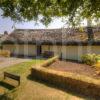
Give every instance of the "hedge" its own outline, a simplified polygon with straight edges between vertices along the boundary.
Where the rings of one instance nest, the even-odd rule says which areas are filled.
[[[42,67],[34,67],[31,69],[31,73],[32,77],[34,77],[41,80],[54,84],[58,86],[72,90],[76,92],[78,92],[86,95],[90,95],[94,97],[100,97],[100,80],[97,80],[86,76],[74,74],[75,73],[64,72],[58,71],[60,72],[53,70]]]
[[[6,50],[0,50],[0,56],[6,57],[10,57],[10,51]]]

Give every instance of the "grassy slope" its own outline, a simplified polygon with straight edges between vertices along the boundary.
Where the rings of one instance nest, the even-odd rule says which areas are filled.
[[[44,61],[42,60],[31,60],[33,61],[21,63],[7,68],[3,69],[0,70],[0,72],[7,71],[8,71],[15,74],[19,74],[21,77],[21,85],[18,87],[13,89],[9,92],[8,93],[8,97],[13,98],[13,100],[86,100],[86,98],[81,97],[71,94],[73,93],[68,93],[58,89],[48,86],[45,84],[40,83],[32,80],[30,80],[26,77],[30,74],[30,70],[29,70],[33,64],[35,66],[38,62],[38,64]],[[6,85],[5,87],[7,87]]]

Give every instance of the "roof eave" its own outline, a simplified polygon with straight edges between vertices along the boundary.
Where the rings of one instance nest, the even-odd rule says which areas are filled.
[[[52,42],[48,41],[36,42],[34,41],[30,42],[32,41],[28,42],[23,42],[21,41],[17,42],[7,41],[3,41],[5,42],[0,43],[4,45],[9,44],[18,44],[22,45],[25,44],[36,45],[40,44],[38,45],[63,45],[72,46],[76,46],[83,45],[81,46],[93,45],[100,46],[100,41],[96,41],[90,42],[87,41],[83,42],[84,41],[77,42],[73,41],[65,42]]]

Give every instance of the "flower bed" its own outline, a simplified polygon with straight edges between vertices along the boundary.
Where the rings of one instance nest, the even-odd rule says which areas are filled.
[[[76,62],[68,61],[57,60],[57,61],[53,63],[46,67],[49,69],[52,69],[57,71],[60,72],[58,71],[67,72],[76,73],[76,74],[88,76],[93,78],[100,79],[100,76],[96,74],[96,69],[93,67],[92,66],[81,63]]]

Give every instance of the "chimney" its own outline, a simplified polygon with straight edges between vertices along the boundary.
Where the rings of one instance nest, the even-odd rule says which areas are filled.
[[[88,40],[90,42],[92,42],[94,40],[94,36],[92,27],[87,27]]]
[[[8,35],[8,32],[6,31],[4,31],[4,35]]]

